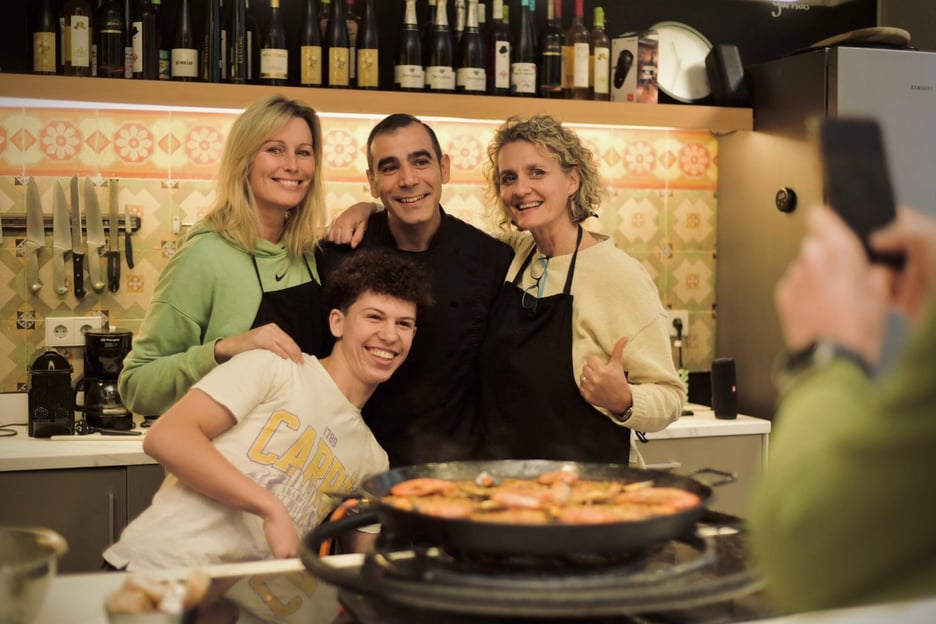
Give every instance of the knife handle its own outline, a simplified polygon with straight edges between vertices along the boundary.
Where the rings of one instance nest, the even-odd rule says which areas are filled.
[[[84,286],[84,256],[86,255],[72,251],[73,269],[73,278],[74,290],[76,298],[80,299],[84,297],[86,293]]]
[[[88,263],[89,275],[91,283],[91,287],[94,291],[99,293],[104,289],[106,285],[101,275],[102,271],[101,269],[100,254],[101,247],[95,245],[89,247],[89,254]]]
[[[129,268],[132,269],[134,268],[134,264],[132,242],[131,232],[125,232],[125,250],[127,263]]]
[[[109,290],[112,292],[117,292],[119,288],[121,260],[119,251],[110,251],[108,254],[108,263],[107,272],[109,284]]]
[[[54,249],[53,262],[53,273],[56,292],[60,295],[64,295],[67,291],[65,284],[65,268],[64,251],[60,248]]]

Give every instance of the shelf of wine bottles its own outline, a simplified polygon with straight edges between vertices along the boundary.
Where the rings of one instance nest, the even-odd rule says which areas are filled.
[[[587,16],[583,0],[37,0],[32,18],[32,73],[65,76],[333,89],[336,91],[381,90],[447,96],[449,94],[500,98],[549,98],[553,100],[609,100],[610,42],[602,6],[592,6]],[[654,121],[661,116],[665,119],[670,113],[642,111],[637,115],[628,103],[616,102],[608,106],[626,107],[627,117],[645,120],[636,122],[621,119],[624,109],[559,107],[551,101],[547,111],[600,122],[727,129],[750,126],[750,110],[718,112],[714,107],[678,106],[676,108],[706,108],[688,116],[689,122]],[[444,100],[427,108],[452,117],[454,112],[479,110]],[[494,117],[504,118],[506,108],[502,100],[492,108]],[[712,117],[741,118],[724,123],[704,121]],[[189,100],[184,91],[172,89],[173,97]],[[97,97],[107,97],[113,90],[103,86]]]

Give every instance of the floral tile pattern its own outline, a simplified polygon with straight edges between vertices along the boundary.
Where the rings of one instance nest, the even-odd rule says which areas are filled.
[[[110,178],[119,178],[119,203],[141,219],[141,228],[133,233],[135,268],[122,264],[120,289],[116,293],[91,291],[79,301],[71,290],[60,296],[52,289],[51,228],[39,253],[40,277],[46,286],[36,295],[29,290],[21,246],[26,233],[5,226],[0,244],[0,392],[23,391],[28,381],[28,368],[44,347],[46,319],[51,316],[101,314],[110,325],[137,332],[161,270],[177,248],[178,239],[202,216],[215,197],[214,180],[227,133],[237,114],[233,112],[192,112],[112,109],[0,108],[0,220],[25,213],[25,187],[18,178],[36,176],[46,215],[51,214],[51,193],[56,179],[66,185],[71,176],[89,177],[99,184]],[[598,214],[586,226],[613,237],[617,244],[641,262],[657,284],[664,305],[689,311],[689,334],[682,356],[687,369],[707,369],[714,352],[718,141],[710,132],[584,126],[575,128],[597,160],[607,195]],[[492,231],[483,167],[496,123],[465,120],[432,123],[443,149],[451,158],[451,181],[442,189],[445,210],[481,229]],[[323,169],[326,175],[328,219],[355,202],[372,200],[366,180],[366,142],[372,121],[329,116],[323,119]],[[81,348],[61,350],[74,363],[76,377],[81,374]]]

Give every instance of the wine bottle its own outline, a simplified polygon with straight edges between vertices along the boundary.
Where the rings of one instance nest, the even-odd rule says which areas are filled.
[[[246,4],[245,0],[234,0],[230,4],[230,28],[227,34],[228,42],[228,52],[227,56],[228,64],[226,75],[227,82],[234,84],[247,84],[249,80],[249,49]]]
[[[478,17],[479,32],[482,38],[482,41],[486,40],[487,27],[486,18],[486,5],[479,2],[477,11]]]
[[[157,80],[159,76],[159,57],[158,26],[157,15],[151,0],[139,0],[132,21],[133,67],[133,79]]]
[[[91,41],[92,23],[91,8],[87,0],[66,0],[63,9],[63,74],[74,76],[91,76]]]
[[[319,11],[320,27],[323,38],[326,31],[331,8],[331,0],[321,0],[321,6]]]
[[[563,83],[563,47],[565,35],[561,25],[561,0],[547,0],[547,22],[542,33],[540,48],[539,81],[539,96],[547,98],[561,98]]]
[[[326,58],[325,69],[326,73],[325,80],[326,86],[331,87],[346,88],[350,86],[350,74],[349,59],[350,55],[349,42],[344,0],[332,0],[329,15],[328,21],[324,35],[324,51]]]
[[[347,27],[348,37],[349,59],[348,63],[349,71],[349,86],[356,86],[357,76],[357,40],[360,22],[360,17],[357,12],[355,0],[346,0],[347,2],[345,19]]]
[[[170,76],[172,80],[183,81],[197,81],[199,70],[199,61],[195,35],[190,12],[189,0],[181,0],[178,7],[177,24],[175,35],[175,41],[170,54]]]
[[[356,47],[357,53],[357,87],[363,89],[377,89],[379,85],[379,45],[377,16],[374,9],[373,0],[364,0],[364,6],[358,31]]]
[[[484,93],[487,87],[484,53],[484,47],[480,33],[477,17],[478,0],[468,0],[467,15],[467,21],[459,44],[458,67],[456,78],[456,91],[462,93]]]
[[[153,7],[156,15],[157,32],[156,30],[157,42],[158,70],[158,79],[163,80],[169,80],[171,76],[170,63],[170,53],[169,40],[165,33],[165,19],[162,10],[162,0],[152,0]]]
[[[222,78],[221,69],[221,48],[223,40],[221,17],[221,0],[207,0],[207,5],[205,25],[199,57],[200,65],[200,78],[206,82],[220,82]]]
[[[610,39],[605,30],[605,20],[604,9],[600,6],[594,8],[593,28],[589,37],[589,90],[593,100],[610,100]]]
[[[256,16],[251,8],[249,0],[245,0],[245,10],[247,34],[247,83],[254,84],[259,81],[259,66],[260,32]]]
[[[530,97],[536,95],[536,51],[533,36],[533,18],[531,10],[534,0],[521,0],[521,11],[514,44],[511,49],[512,56],[510,73],[511,77],[511,95]]]
[[[259,78],[261,83],[276,86],[285,86],[288,79],[288,52],[285,31],[282,21],[280,10],[280,0],[270,0],[270,15],[260,50],[260,71]]]
[[[306,7],[304,19],[300,35],[300,86],[318,87],[322,86],[322,48],[320,22],[316,0],[306,0]]]
[[[503,0],[493,0],[491,17],[487,35],[486,50],[486,71],[487,93],[493,95],[508,95],[510,90],[510,48],[509,31],[503,20],[504,10]]]
[[[422,91],[424,87],[424,71],[422,61],[422,35],[418,27],[416,8],[416,0],[406,0],[405,5],[404,17],[401,31],[399,48],[394,69],[394,87],[399,90],[406,91]]]
[[[53,75],[57,73],[57,22],[53,0],[42,0],[38,7],[33,30],[33,73],[40,74],[49,74]]]
[[[424,23],[422,30],[422,47],[423,57],[421,62],[424,67],[428,67],[429,63],[429,54],[434,21],[437,8],[437,0],[427,0],[428,10],[428,16]]]
[[[98,9],[95,21],[96,40],[97,72],[98,77],[115,78],[124,78],[124,19],[120,0],[105,0]]]
[[[583,0],[575,0],[575,10],[571,26],[566,32],[565,49],[565,63],[564,96],[568,99],[588,99],[589,95],[589,33],[583,22],[584,11]]]
[[[124,54],[125,70],[124,77],[130,80],[133,76],[133,47],[132,43],[133,35],[133,10],[131,0],[124,0],[124,29],[125,33],[124,42]]]
[[[436,12],[430,39],[429,62],[426,68],[426,87],[428,91],[441,93],[448,92],[454,92],[455,86],[454,55],[453,51],[452,36],[449,26],[447,12],[447,0],[437,0]]]
[[[455,0],[455,26],[453,34],[453,45],[455,50],[460,49],[460,42],[466,26],[467,12],[466,14],[467,9],[465,0]]]

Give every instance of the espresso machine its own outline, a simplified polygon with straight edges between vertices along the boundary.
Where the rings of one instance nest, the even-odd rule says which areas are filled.
[[[104,329],[98,329],[85,332],[84,367],[84,376],[75,384],[76,408],[82,415],[82,429],[124,431],[134,428],[133,415],[123,404],[118,392],[117,381],[125,357],[132,347],[132,333],[128,331],[112,331]]]

